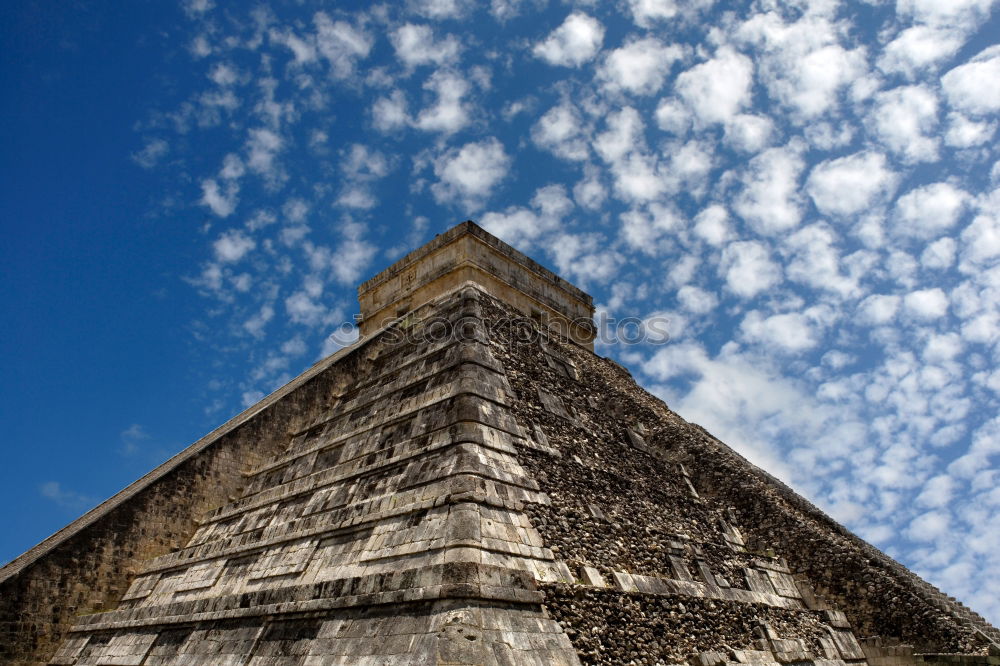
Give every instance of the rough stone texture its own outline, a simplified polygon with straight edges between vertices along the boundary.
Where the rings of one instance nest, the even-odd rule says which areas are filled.
[[[813,663],[822,666],[968,663],[989,666],[997,630],[844,529],[799,496],[639,388],[624,368],[552,333],[478,285],[466,284],[429,302],[315,368],[109,502],[2,570],[3,663],[102,664],[687,664],[698,665]]]
[[[684,421],[657,399],[638,388],[625,368],[545,334],[532,341],[512,328],[499,327],[492,341],[516,395],[515,414],[520,422],[542,428],[549,446],[561,454],[557,465],[550,456],[526,451],[521,459],[551,500],[549,505],[529,505],[525,509],[547,545],[577,571],[584,566],[595,568],[607,580],[617,571],[684,580],[690,576],[734,590],[743,589],[759,594],[797,594],[804,609],[840,608],[858,635],[889,637],[915,646],[919,652],[986,653],[988,640],[996,641],[1000,633],[977,615],[946,596],[838,524],[772,476],[754,466],[699,427]],[[489,319],[503,318],[503,305],[491,304],[497,310],[486,312]]]

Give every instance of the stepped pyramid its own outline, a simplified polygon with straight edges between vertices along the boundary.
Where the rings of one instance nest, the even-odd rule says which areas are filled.
[[[996,629],[824,515],[803,498],[638,387],[625,368],[593,352],[592,298],[468,221],[437,237],[359,287],[363,336],[0,570],[0,661],[5,664],[128,665],[362,665],[789,664],[899,666],[920,663],[999,664]]]

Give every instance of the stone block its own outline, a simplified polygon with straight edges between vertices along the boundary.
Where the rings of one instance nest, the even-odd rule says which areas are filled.
[[[603,588],[608,586],[605,579],[597,569],[592,567],[585,566],[581,568],[581,581],[586,585]]]

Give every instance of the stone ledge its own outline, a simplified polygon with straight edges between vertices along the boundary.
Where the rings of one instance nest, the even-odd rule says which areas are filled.
[[[171,603],[163,606],[122,610],[85,616],[71,629],[72,633],[90,632],[171,624],[185,624],[215,620],[251,617],[301,614],[334,609],[446,599],[468,599],[526,604],[540,604],[544,598],[531,575],[524,571],[466,562],[454,562],[401,571],[389,575],[381,574],[323,582],[311,585],[293,586],[229,596]],[[414,576],[424,583],[416,587],[400,587]]]

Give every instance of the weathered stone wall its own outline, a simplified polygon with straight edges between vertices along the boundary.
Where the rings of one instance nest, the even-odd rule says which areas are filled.
[[[196,518],[237,496],[245,483],[244,472],[288,446],[288,434],[295,424],[323,407],[340,381],[342,369],[334,368],[316,375],[318,367],[264,402],[236,418],[0,570],[0,663],[7,665],[43,664],[52,656],[77,615],[113,609],[144,561],[177,549],[186,544],[197,528]]]

